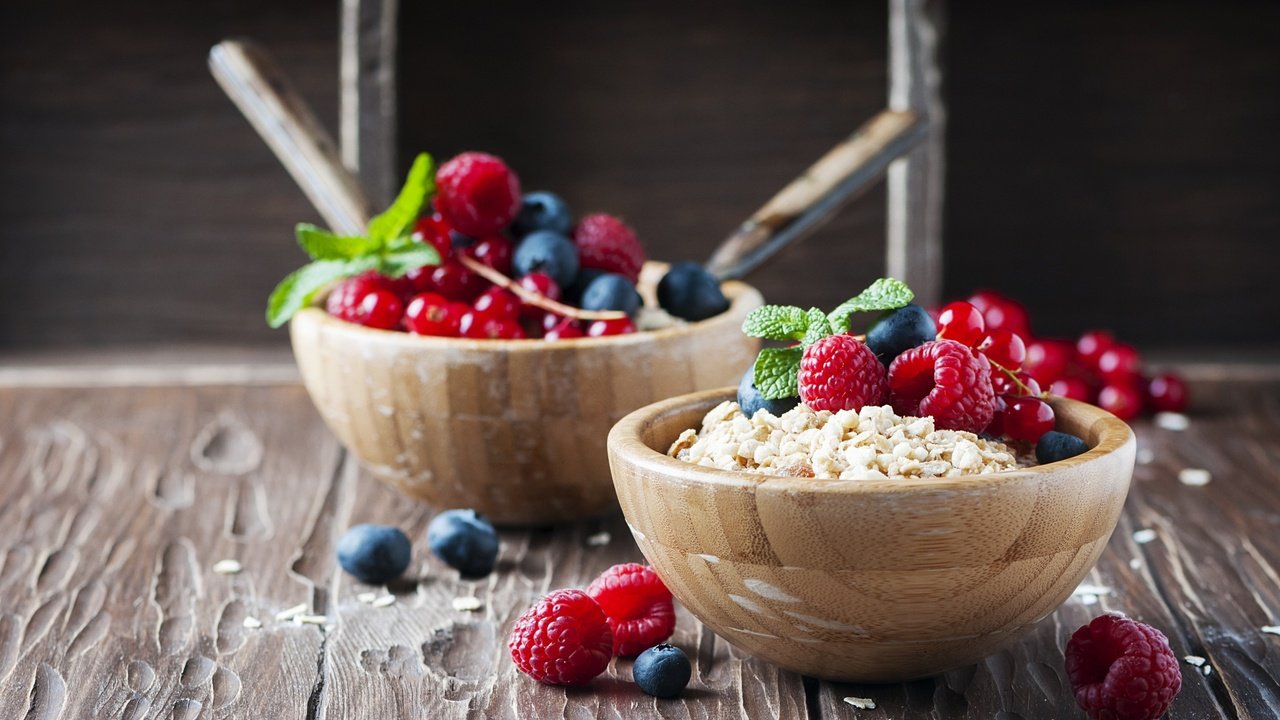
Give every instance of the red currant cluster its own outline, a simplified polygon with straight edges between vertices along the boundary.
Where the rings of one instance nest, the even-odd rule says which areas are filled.
[[[1144,377],[1140,355],[1131,345],[1116,342],[1111,332],[1096,330],[1086,332],[1075,342],[1055,339],[1033,339],[1026,310],[1018,303],[989,290],[981,290],[965,301],[953,302],[935,313],[940,337],[958,340],[982,352],[992,365],[992,383],[997,399],[996,416],[987,433],[1031,442],[1053,427],[1053,410],[1041,400],[1043,388],[1053,394],[1096,404],[1126,421],[1137,417],[1143,410],[1180,412],[1186,408],[1188,396],[1185,382],[1174,374]]]

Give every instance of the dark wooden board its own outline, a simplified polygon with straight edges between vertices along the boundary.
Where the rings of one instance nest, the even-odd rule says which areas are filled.
[[[1280,443],[1280,379],[1197,382],[1198,407],[1185,433],[1139,424],[1139,447],[1154,452],[1154,461],[1138,466],[1125,516],[1089,583],[1112,589],[1092,605],[1075,596],[1024,640],[978,665],[907,685],[859,686],[810,681],[742,655],[680,609],[675,641],[695,658],[695,678],[682,701],[654,701],[630,683],[629,661],[618,661],[587,690],[540,686],[515,672],[503,644],[514,619],[536,596],[552,588],[583,585],[612,563],[640,559],[621,518],[535,531],[504,531],[498,571],[481,581],[463,581],[426,552],[423,531],[434,511],[383,488],[357,466],[322,425],[301,386],[279,379],[278,368],[228,384],[202,374],[186,385],[77,387],[26,386],[22,372],[10,372],[0,390],[0,718],[317,718],[574,717],[1078,718],[1062,667],[1062,651],[1072,630],[1102,611],[1118,610],[1154,624],[1169,634],[1176,653],[1206,656],[1214,671],[1206,678],[1189,665],[1170,718],[1273,718],[1280,712],[1280,639],[1258,629],[1280,622]],[[366,521],[397,524],[416,540],[409,580],[393,586],[396,604],[376,609],[356,598],[369,590],[336,569],[334,541],[349,524]],[[275,613],[301,602],[330,618],[330,627],[276,621]],[[1204,488],[1181,485],[1175,474],[1187,466],[1212,470],[1214,480]],[[216,575],[211,566],[228,557],[244,564],[240,575]],[[484,606],[472,615],[451,607],[458,596],[476,596]],[[872,697],[879,708],[859,712],[842,702],[845,696]],[[1152,527],[1158,538],[1139,546],[1131,533]],[[602,547],[587,540],[602,530],[611,537]],[[262,629],[243,628],[245,615],[261,619]],[[47,385],[47,374],[33,370],[34,385]]]

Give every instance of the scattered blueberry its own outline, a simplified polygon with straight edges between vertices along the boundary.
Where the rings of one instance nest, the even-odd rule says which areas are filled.
[[[574,281],[579,271],[579,261],[576,248],[572,242],[562,234],[550,231],[536,231],[524,237],[517,245],[513,259],[513,266],[519,277],[535,271],[541,271],[551,276],[560,287],[569,287]]]
[[[679,695],[687,685],[691,677],[691,664],[685,653],[677,647],[664,643],[655,646],[646,650],[637,657],[632,669],[633,679],[646,694],[660,698],[673,698]]]
[[[909,304],[886,314],[871,327],[866,336],[866,344],[877,356],[884,365],[888,366],[901,352],[935,339],[937,334],[935,323],[926,310],[915,304]]]
[[[562,300],[579,307],[581,306],[581,299],[586,289],[593,281],[608,272],[598,268],[581,267],[573,285],[563,289]]]
[[[699,264],[692,262],[682,262],[674,265],[660,281],[657,290],[657,296],[661,307],[674,316],[691,321],[703,320],[728,310],[729,303],[720,288],[718,281]]]
[[[518,238],[539,230],[548,230],[567,236],[571,231],[573,222],[571,213],[565,201],[553,193],[543,191],[527,193],[523,197],[521,207],[512,225],[512,230]]]
[[[630,281],[621,275],[614,273],[605,273],[592,281],[586,288],[582,295],[581,306],[584,310],[613,310],[625,312],[630,316],[635,314],[642,303],[642,299]]]
[[[370,524],[359,524],[348,529],[337,544],[337,559],[342,568],[362,582],[375,585],[384,584],[401,576],[409,566],[412,552],[410,540],[399,528]]]
[[[743,413],[748,417],[753,417],[758,410],[765,409],[775,416],[779,416],[793,408],[800,402],[799,396],[776,400],[766,399],[754,385],[754,366],[750,366],[742,378],[738,388],[737,401]]]
[[[1050,431],[1041,436],[1036,445],[1035,452],[1037,463],[1046,464],[1063,460],[1079,455],[1089,450],[1088,445],[1080,438],[1070,434],[1057,431]]]
[[[492,524],[472,509],[456,509],[443,512],[435,517],[428,526],[427,536],[428,544],[432,552],[466,577],[481,577],[489,574],[493,569],[499,550],[499,538]]]

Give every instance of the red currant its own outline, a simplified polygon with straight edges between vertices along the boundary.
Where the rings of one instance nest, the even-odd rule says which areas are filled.
[[[414,294],[420,294],[434,291],[434,285],[431,279],[432,274],[436,267],[432,265],[425,265],[420,267],[411,269],[404,274],[404,278],[412,285]]]
[[[1021,368],[1026,357],[1026,347],[1022,338],[1017,334],[1004,330],[990,330],[982,338],[977,346],[977,350],[985,355],[988,360],[1008,370],[1016,371]]]
[[[565,318],[545,333],[544,339],[550,341],[570,339],[583,337],[584,335],[577,322],[570,318]]]
[[[326,300],[326,310],[333,316],[348,322],[360,322],[361,315],[360,306],[365,296],[376,290],[392,290],[387,279],[375,271],[371,270],[344,280],[332,290]]]
[[[1024,372],[1014,373],[1018,381],[1017,383],[1005,373],[994,369],[991,374],[993,390],[997,395],[1006,395],[1018,397],[1023,396],[1039,396],[1042,392],[1040,384],[1032,377]]]
[[[1120,419],[1126,421],[1136,418],[1142,410],[1142,396],[1136,388],[1128,384],[1108,384],[1102,388],[1098,395],[1098,406],[1110,412]]]
[[[982,337],[985,332],[985,322],[979,310],[967,302],[957,301],[944,306],[939,314],[938,321],[939,332],[937,338],[942,339],[950,339],[971,347],[975,345]]]
[[[459,327],[461,336],[466,338],[479,339],[523,339],[527,337],[523,329],[514,319],[499,317],[473,310],[462,315]]]
[[[1088,384],[1084,380],[1074,377],[1064,377],[1052,382],[1049,389],[1052,394],[1084,402],[1092,402],[1093,394]]]
[[[496,286],[488,289],[475,301],[474,306],[475,310],[496,317],[506,319],[513,319],[517,318],[521,306],[518,297],[506,290]]]
[[[1096,370],[1099,357],[1114,344],[1114,339],[1110,332],[1101,330],[1091,330],[1082,334],[1076,342],[1076,356],[1079,362],[1087,369]]]
[[[1046,433],[1054,428],[1055,416],[1052,407],[1038,398],[1022,397],[1018,398],[1006,398],[1007,408],[1004,414],[1003,423],[1004,435],[1016,440],[1022,440],[1033,443]]]
[[[442,261],[448,258],[452,252],[452,245],[450,233],[451,228],[448,223],[437,211],[430,215],[418,219],[411,237],[417,241],[427,243],[434,247],[440,255]]]
[[[968,301],[982,313],[987,331],[1004,330],[1026,337],[1030,336],[1027,312],[1023,306],[1015,301],[990,290],[978,290]]]
[[[994,400],[995,408],[992,421],[982,433],[992,437],[999,437],[1004,435],[1004,417],[1007,410],[1007,403],[1004,397],[997,395]]]
[[[635,332],[635,328],[630,318],[622,318],[610,320],[596,320],[591,322],[586,331],[586,335],[590,337],[597,337],[621,335]]]
[[[505,275],[510,275],[512,268],[513,247],[511,242],[504,237],[497,235],[483,237],[463,250],[464,254],[491,268]]]
[[[551,276],[544,272],[534,271],[520,278],[519,283],[522,288],[529,291],[543,296],[553,301],[558,301],[561,297],[561,289]]]
[[[1181,412],[1185,410],[1188,402],[1188,391],[1185,381],[1179,376],[1172,374],[1165,374],[1152,378],[1145,386],[1146,391],[1145,396],[1147,407],[1154,412]]]
[[[430,280],[435,291],[450,300],[465,302],[471,302],[481,294],[488,283],[482,278],[472,273],[460,264],[454,261],[447,261],[434,268],[431,273]]]
[[[359,307],[359,323],[367,327],[388,330],[398,327],[404,315],[404,303],[397,294],[388,290],[376,290],[367,294],[361,301]]]
[[[1073,353],[1073,348],[1069,342],[1057,340],[1035,340],[1026,344],[1026,358],[1023,364],[1024,369],[1039,381],[1046,384],[1056,381],[1065,374]]]
[[[1137,352],[1132,346],[1125,344],[1115,344],[1103,352],[1096,361],[1096,369],[1104,380],[1110,383],[1128,383],[1133,382],[1141,375],[1141,361]]]
[[[405,312],[404,322],[407,329],[413,334],[451,337],[458,336],[461,317],[470,309],[466,305],[449,301],[441,295],[434,293],[425,293],[416,296],[411,300]]]

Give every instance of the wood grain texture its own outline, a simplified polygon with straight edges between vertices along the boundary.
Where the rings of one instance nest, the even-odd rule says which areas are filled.
[[[0,388],[0,718],[331,718],[380,720],[391,717],[857,718],[925,720],[1079,718],[1062,669],[1062,650],[1073,629],[1104,610],[1122,611],[1165,630],[1177,655],[1202,654],[1215,669],[1208,678],[1184,664],[1184,688],[1168,715],[1170,720],[1265,719],[1280,715],[1280,639],[1258,629],[1280,623],[1279,445],[1280,383],[1269,380],[1198,382],[1191,427],[1183,433],[1137,424],[1138,449],[1154,452],[1155,461],[1139,465],[1120,525],[1086,583],[1104,588],[1096,598],[1076,594],[1019,642],[975,665],[904,685],[859,685],[810,681],[742,654],[679,608],[676,641],[694,660],[694,678],[681,701],[654,701],[630,683],[630,662],[618,660],[587,690],[542,687],[517,674],[501,645],[517,615],[539,592],[563,586],[584,586],[605,566],[641,558],[621,517],[537,530],[503,531],[498,572],[482,581],[464,581],[429,555],[422,535],[434,509],[402,498],[345,457],[299,385],[114,388]],[[383,590],[355,583],[333,567],[333,543],[344,527],[365,521],[397,524],[415,540],[411,578],[390,588],[398,601],[389,608],[372,608],[355,595]],[[303,601],[332,618],[332,627],[277,623],[273,614]],[[257,468],[239,476],[204,470],[192,458],[228,472],[256,444],[263,449]],[[1209,468],[1215,479],[1205,488],[1181,485],[1175,473],[1185,465]],[[215,575],[209,568],[226,556],[246,566],[240,576]],[[452,598],[478,596],[484,607],[475,614],[453,611]],[[854,712],[842,698],[871,697],[878,709]],[[244,614],[262,619],[263,629],[236,633]],[[1139,546],[1131,533],[1155,527],[1157,540]],[[612,536],[601,546],[587,541],[602,529]]]
[[[684,429],[698,427],[707,411],[735,395],[732,388],[675,398],[635,411],[610,430],[609,457],[621,507],[638,546],[675,594],[701,621],[738,647],[793,671],[828,679],[880,682],[912,680],[968,665],[1011,643],[1070,596],[1100,555],[1120,515],[1133,467],[1136,442],[1128,426],[1091,405],[1055,400],[1059,427],[1085,439],[1092,451],[1058,464],[975,478],[936,478],[905,481],[830,481],[730,472],[693,465],[667,456],[666,451]]]
[[[702,322],[613,338],[589,338],[552,342],[533,340],[503,341],[441,338],[369,329],[334,319],[320,308],[306,308],[291,320],[291,334],[302,377],[324,419],[345,444],[379,477],[413,497],[444,507],[472,507],[499,523],[540,524],[600,516],[617,508],[604,445],[609,428],[626,413],[663,398],[735,382],[757,353],[760,342],[740,332],[746,315],[763,302],[759,292],[740,282],[729,282],[722,286],[732,305],[726,312]]]
[[[397,107],[396,65],[397,49],[400,35],[397,25],[399,0],[342,0],[340,74],[341,93],[340,128],[343,161],[352,172],[358,173],[363,187],[378,207],[389,205],[396,191]]]

